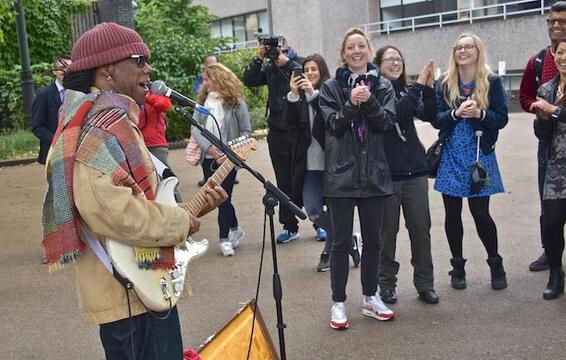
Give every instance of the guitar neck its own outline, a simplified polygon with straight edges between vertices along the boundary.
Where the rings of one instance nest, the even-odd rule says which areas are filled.
[[[193,216],[197,216],[208,204],[206,200],[204,186],[199,189],[199,190],[195,196],[187,203],[180,204],[178,205],[188,210]],[[236,166],[229,160],[227,158],[213,174],[208,180],[212,179],[216,184],[220,185],[228,175],[234,168]]]

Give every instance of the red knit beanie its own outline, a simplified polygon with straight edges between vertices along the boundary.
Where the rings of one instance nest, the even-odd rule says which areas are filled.
[[[133,55],[142,55],[149,59],[150,51],[139,34],[133,30],[115,23],[101,23],[84,33],[73,46],[71,58],[72,62],[67,69],[68,73],[97,68],[101,66],[111,64],[125,59]]]

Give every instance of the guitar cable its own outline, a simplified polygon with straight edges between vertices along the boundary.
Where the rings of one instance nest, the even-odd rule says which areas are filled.
[[[267,217],[267,211],[264,211],[263,236],[259,268],[258,275],[257,285],[256,289],[255,300],[253,303],[253,312],[252,325],[248,347],[247,355],[246,360],[250,360],[252,342],[254,333],[255,325],[257,304],[258,302],[262,271],[264,258],[265,248]]]

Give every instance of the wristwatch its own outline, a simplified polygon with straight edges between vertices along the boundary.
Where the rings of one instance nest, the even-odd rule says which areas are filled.
[[[561,111],[561,107],[557,106],[555,111],[551,114],[551,117],[554,119],[558,119],[560,115]]]

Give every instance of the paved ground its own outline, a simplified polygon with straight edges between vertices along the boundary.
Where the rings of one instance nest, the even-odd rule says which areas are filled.
[[[566,297],[550,302],[541,300],[548,274],[528,272],[527,263],[539,254],[538,202],[536,190],[535,142],[529,115],[513,114],[508,127],[501,132],[497,152],[507,193],[492,198],[492,213],[498,227],[501,251],[508,274],[509,288],[498,292],[491,290],[485,252],[477,236],[468,209],[464,210],[464,253],[468,260],[468,288],[461,292],[449,287],[449,251],[443,229],[443,212],[440,194],[431,190],[433,254],[437,291],[441,297],[440,304],[433,306],[419,302],[411,282],[412,274],[407,234],[403,228],[398,240],[398,252],[401,265],[398,293],[400,300],[394,307],[398,318],[391,322],[379,322],[362,316],[359,307],[361,296],[358,270],[351,270],[348,288],[348,306],[351,328],[344,332],[333,331],[328,326],[330,304],[329,273],[315,273],[315,267],[323,244],[316,242],[312,227],[306,223],[301,225],[302,239],[278,247],[279,267],[283,283],[283,306],[288,359],[564,359],[566,352],[564,340]],[[0,359],[103,359],[97,326],[84,324],[79,317],[72,268],[49,276],[41,264],[40,229],[40,207],[45,185],[41,166],[35,164],[0,169],[0,212],[2,280],[0,284],[0,301],[2,312],[0,324]],[[239,219],[248,234],[234,258],[222,258],[217,247],[215,213],[204,220],[199,237],[207,237],[212,243],[209,253],[191,265],[191,280],[195,294],[179,304],[185,346],[195,348],[227,322],[241,305],[254,297],[261,250],[262,220],[262,187],[247,174],[241,173],[234,197]],[[276,315],[271,290],[271,257],[267,251],[259,303],[273,340],[277,347]],[[182,191],[187,198],[196,191],[201,170],[185,165],[183,150],[174,150],[171,157],[182,184]],[[259,150],[251,156],[249,163],[273,179],[266,143],[261,141]],[[419,128],[425,145],[432,142],[436,132],[426,125]]]

